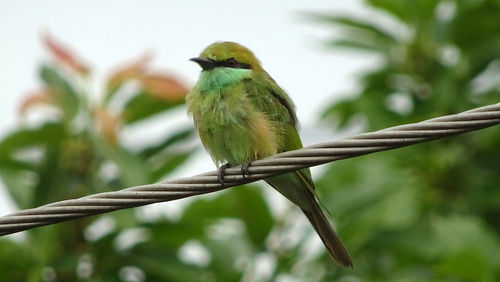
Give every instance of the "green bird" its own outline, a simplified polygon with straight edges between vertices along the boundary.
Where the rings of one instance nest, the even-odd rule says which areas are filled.
[[[262,67],[259,61],[249,49],[235,42],[217,42],[210,45],[198,57],[190,59],[199,64],[202,69],[198,82],[186,97],[188,111],[192,116],[202,142],[219,169],[219,180],[223,184],[224,169],[231,166],[243,165],[243,177],[250,162],[281,152],[303,148],[302,143],[297,131],[298,123],[293,102],[285,92]],[[300,208],[309,220],[326,247],[333,260],[345,266],[352,266],[352,259],[319,206],[315,196],[313,180],[309,169],[303,169],[296,171],[268,178],[264,180]]]

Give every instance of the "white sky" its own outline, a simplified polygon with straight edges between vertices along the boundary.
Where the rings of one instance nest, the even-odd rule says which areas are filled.
[[[347,12],[354,14],[367,14],[366,8],[362,8],[360,1],[329,1],[313,0],[273,1],[265,0],[243,1],[220,0],[204,1],[117,1],[100,1],[96,0],[80,1],[48,0],[43,1],[13,0],[0,0],[0,137],[16,126],[17,107],[25,92],[38,88],[38,82],[36,74],[38,64],[48,57],[40,42],[40,33],[45,30],[69,45],[93,65],[95,78],[103,78],[111,68],[124,61],[134,58],[145,50],[153,50],[155,55],[154,65],[162,69],[168,69],[177,74],[188,83],[194,83],[199,73],[199,67],[187,59],[198,55],[208,44],[218,40],[236,41],[250,48],[257,56],[271,75],[289,94],[297,105],[297,114],[304,128],[314,124],[321,110],[334,99],[333,94],[339,94],[355,87],[355,73],[362,69],[373,65],[374,59],[354,53],[326,51],[320,47],[321,41],[332,33],[327,27],[300,19],[300,11]],[[12,212],[15,208],[6,201],[0,186],[0,215]],[[309,144],[317,140],[309,135],[304,143]],[[212,167],[208,157],[202,160]],[[203,165],[195,172],[200,172],[207,166]],[[180,119],[189,119],[185,114]]]

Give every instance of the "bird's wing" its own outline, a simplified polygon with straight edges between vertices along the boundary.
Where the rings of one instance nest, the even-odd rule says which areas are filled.
[[[272,177],[265,180],[268,183],[288,199],[301,208],[304,213],[325,245],[332,258],[345,266],[352,266],[352,260],[349,254],[338,237],[318,204],[313,182],[309,168],[305,168],[300,170]],[[297,128],[298,124],[293,103],[284,90],[282,90],[268,75],[267,79],[260,79],[246,83],[245,91],[257,110],[262,112],[275,123],[276,129],[281,131],[283,138],[279,147],[280,152],[298,149],[303,147],[301,140],[298,134]]]
[[[245,86],[245,91],[256,109],[262,112],[273,121],[283,137],[279,145],[278,152],[282,152],[299,149],[303,147],[303,145],[297,130],[299,124],[295,112],[295,106],[290,98],[283,89],[282,90],[266,72],[260,79],[251,79],[246,81]],[[315,188],[312,179],[310,171],[308,168],[299,170],[299,172],[307,181],[310,187]]]
[[[295,112],[295,106],[290,98],[285,91],[281,89],[267,73],[264,73],[256,78],[252,77],[245,81],[245,90],[248,96],[256,108],[257,109],[263,112],[271,119],[285,123],[289,123],[296,127],[298,126],[297,119]]]

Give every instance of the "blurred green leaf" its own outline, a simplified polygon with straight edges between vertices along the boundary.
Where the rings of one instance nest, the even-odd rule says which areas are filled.
[[[12,170],[34,170],[36,166],[32,164],[24,161],[15,160],[5,156],[0,155],[0,168]]]
[[[123,110],[124,114],[123,116],[125,124],[130,124],[153,116],[162,112],[183,104],[184,102],[183,100],[173,101],[168,101],[161,99],[156,98],[144,92],[140,92],[127,101]]]
[[[30,178],[30,174],[25,171],[14,170],[8,169],[0,168],[0,176],[4,185],[9,194],[12,199],[20,209],[28,208],[32,207],[31,203],[32,197],[32,182]]]
[[[0,271],[2,274],[2,279],[9,281],[23,281],[26,274],[26,269],[31,265],[31,259],[28,251],[23,244],[14,242],[11,240],[4,238],[0,239],[0,248],[2,251],[2,257],[7,258],[17,258],[15,259],[2,259],[2,263],[0,265]]]
[[[59,123],[47,123],[37,128],[25,128],[14,132],[9,135],[0,142],[0,155],[10,155],[15,152],[22,149],[26,149],[33,146],[43,145],[44,146],[58,146],[65,136],[65,131],[63,125]]]
[[[179,131],[166,138],[166,139],[159,143],[144,149],[140,152],[140,155],[145,158],[149,158],[162,151],[174,144],[185,142],[187,138],[188,139],[190,138],[194,135],[194,131],[193,128],[187,128]]]
[[[495,251],[500,243],[477,218],[461,216],[457,216],[447,217],[437,217],[433,218],[431,223],[436,235],[436,239],[441,243],[440,247],[441,253],[446,255],[444,260],[436,266],[437,270],[445,276],[455,276],[465,280],[482,281],[490,280],[495,278],[491,274],[493,270],[499,266],[499,261]]]
[[[81,95],[79,95],[69,81],[58,72],[54,67],[47,65],[42,65],[40,72],[40,76],[48,88],[49,92],[53,97],[56,103],[61,109],[65,115],[66,120],[72,120],[76,115],[78,111],[80,100]]]
[[[164,159],[163,157],[161,163],[159,166],[155,167],[152,173],[152,177],[155,181],[160,179],[165,175],[170,173],[175,169],[181,164],[185,162],[192,154],[192,150],[187,152],[175,153],[171,153],[167,155]]]
[[[310,14],[309,16],[314,20],[318,20],[326,23],[335,24],[346,28],[350,28],[354,31],[362,32],[370,36],[376,37],[381,41],[379,42],[385,41],[395,43],[397,43],[397,38],[392,34],[378,27],[371,22],[369,22],[359,19],[355,19],[351,17],[345,16],[334,16],[326,14]]]
[[[333,40],[327,43],[329,47],[340,48],[347,49],[345,50],[349,50],[370,51],[368,52],[374,51],[384,53],[390,52],[390,47],[386,46],[381,46],[376,42],[369,42],[366,40],[359,41],[355,39],[346,39],[344,40],[340,39],[338,40]]]
[[[409,21],[409,13],[411,8],[416,9],[417,5],[412,5],[412,1],[405,0],[401,1],[395,0],[366,0],[367,4],[379,9],[386,11],[391,16],[393,16],[404,22]],[[422,2],[421,0],[417,2]]]
[[[137,156],[128,151],[124,148],[112,145],[100,140],[95,143],[97,148],[103,156],[110,160],[118,166],[120,170],[120,175],[122,179],[124,187],[128,187],[146,184],[146,183],[150,182],[151,178],[150,170],[146,167],[141,159]]]

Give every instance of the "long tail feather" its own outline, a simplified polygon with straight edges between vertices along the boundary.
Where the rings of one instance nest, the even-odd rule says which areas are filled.
[[[333,229],[328,220],[320,208],[313,195],[309,197],[312,209],[308,210],[302,209],[303,213],[304,213],[312,225],[324,244],[332,258],[344,266],[349,267],[353,267],[353,262],[351,257],[338,236]]]
[[[268,183],[300,208],[306,216],[323,242],[333,260],[344,266],[351,267],[354,265],[348,252],[335,232],[320,207],[315,197],[314,184],[300,172],[298,171],[265,179]]]

